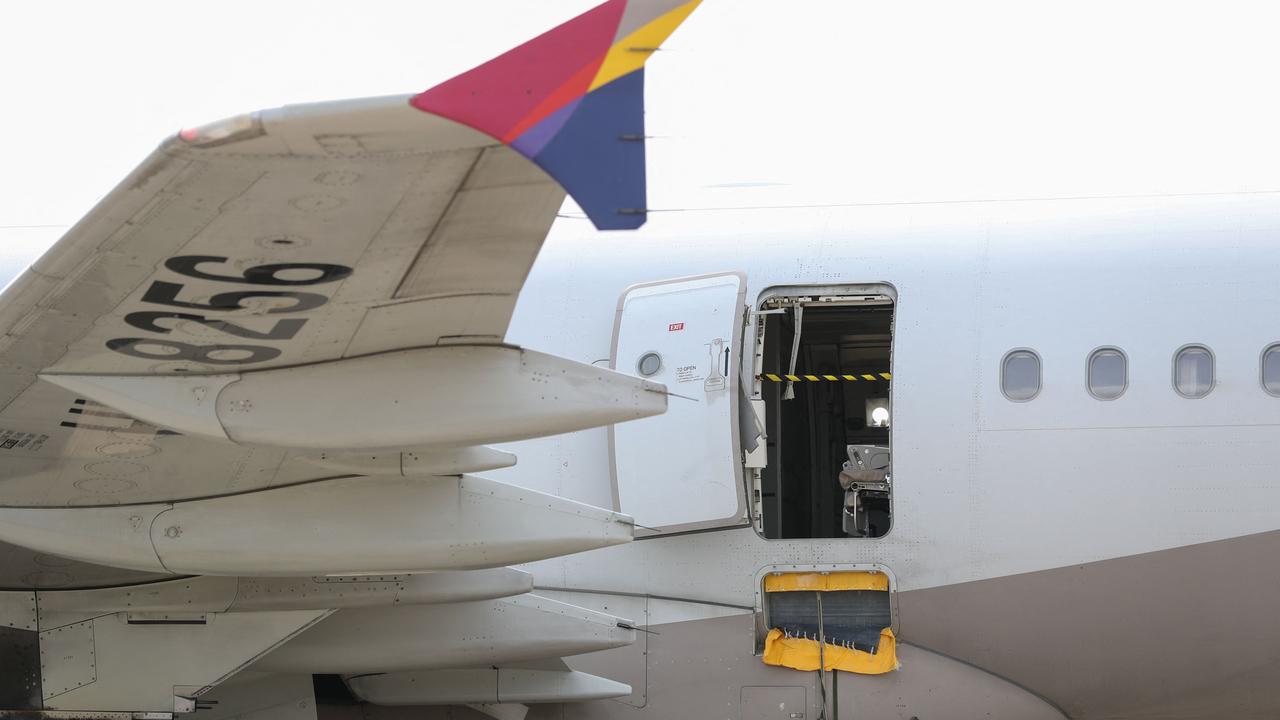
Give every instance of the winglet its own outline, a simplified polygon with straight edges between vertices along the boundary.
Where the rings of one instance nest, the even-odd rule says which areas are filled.
[[[635,229],[646,221],[645,140],[643,98],[645,61],[697,6],[702,0],[609,0],[595,8],[482,65],[411,98],[413,107],[464,124],[493,136],[532,160],[559,182],[579,204],[598,229]]]

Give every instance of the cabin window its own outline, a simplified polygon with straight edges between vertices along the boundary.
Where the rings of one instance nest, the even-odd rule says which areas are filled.
[[[1127,388],[1127,360],[1123,352],[1116,348],[1100,348],[1092,353],[1088,360],[1088,390],[1096,398],[1102,400],[1112,400],[1121,396]]]
[[[1274,396],[1280,396],[1280,342],[1265,348],[1261,360],[1261,382],[1264,390]]]
[[[1004,395],[1010,400],[1016,402],[1026,402],[1036,397],[1041,390],[1041,365],[1039,356],[1032,351],[1023,349],[1009,352],[1005,357],[1001,366],[1001,388]]]
[[[764,447],[754,464],[748,454],[756,529],[766,538],[876,538],[888,533],[891,522],[892,467],[890,441],[893,424],[891,354],[894,303],[888,287],[879,292],[841,292],[835,287],[831,292],[767,291],[756,313],[756,411]]]
[[[1174,385],[1177,392],[1184,397],[1193,399],[1207,396],[1213,388],[1215,380],[1214,373],[1214,358],[1209,348],[1198,345],[1190,345],[1177,350],[1174,360]]]

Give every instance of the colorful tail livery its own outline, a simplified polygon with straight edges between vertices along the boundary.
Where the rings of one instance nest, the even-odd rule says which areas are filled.
[[[643,111],[644,63],[702,0],[611,0],[476,68],[415,96],[410,103],[421,110],[457,121],[495,137],[532,160],[559,182],[583,209],[598,229],[635,229],[646,221],[645,135]]]

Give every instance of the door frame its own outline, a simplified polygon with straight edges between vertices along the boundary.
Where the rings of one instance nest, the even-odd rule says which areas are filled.
[[[749,308],[742,340],[742,356],[750,358],[750,365],[741,367],[740,373],[748,373],[751,381],[748,397],[753,401],[762,400],[762,382],[756,375],[761,359],[762,347],[759,342],[759,312],[767,301],[779,297],[820,296],[883,296],[888,298],[893,309],[890,331],[890,372],[894,371],[894,362],[897,346],[897,332],[900,313],[900,300],[897,286],[885,281],[863,283],[817,284],[797,284],[775,285],[763,288]],[[790,542],[801,538],[768,538],[763,531],[763,519],[757,514],[755,501],[757,477],[746,472],[744,466],[742,474],[748,502],[749,523],[758,537],[764,540]],[[873,541],[881,540],[892,533],[892,523],[889,532],[878,538],[859,538],[856,540]],[[890,418],[896,418],[893,407],[895,393],[890,393]],[[889,442],[892,455],[895,434],[891,429]],[[762,416],[759,420],[767,429],[767,418]],[[891,497],[891,512],[895,500]],[[844,539],[830,538],[839,541]]]

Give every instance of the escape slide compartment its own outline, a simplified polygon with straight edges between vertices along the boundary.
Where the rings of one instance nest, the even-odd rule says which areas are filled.
[[[672,394],[665,414],[610,427],[610,446],[616,507],[635,518],[638,533],[681,531],[746,524],[746,507],[737,425],[738,409],[745,395],[739,384],[740,349],[744,315],[745,276],[736,272],[637,284],[623,293],[617,309],[612,357],[613,369],[665,384]]]
[[[858,569],[768,571],[760,579],[762,617],[756,631],[764,633],[760,647],[762,660],[765,664],[805,671],[843,671],[869,675],[885,674],[898,668],[891,602],[891,576],[875,567]]]

